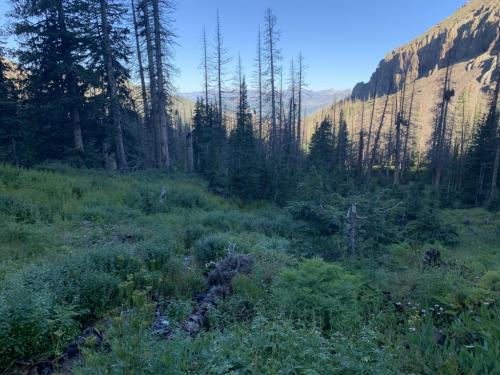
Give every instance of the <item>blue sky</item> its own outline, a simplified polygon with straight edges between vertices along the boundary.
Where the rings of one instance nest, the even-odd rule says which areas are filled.
[[[202,26],[206,26],[211,41],[212,39],[217,8],[219,9],[226,46],[234,57],[241,53],[244,67],[247,75],[251,74],[258,29],[262,23],[265,9],[270,6],[277,16],[279,28],[282,32],[280,45],[283,53],[285,67],[289,67],[289,60],[301,51],[305,56],[308,67],[307,80],[311,89],[352,88],[355,83],[367,80],[385,54],[398,46],[408,42],[451,14],[464,4],[464,0],[193,0],[177,0],[176,22],[175,26],[179,45],[176,49],[175,63],[179,70],[176,83],[181,92],[199,90],[201,82],[199,67]],[[0,0],[0,23],[5,22],[5,13],[8,8],[7,0]],[[228,77],[232,76],[233,69],[232,65],[228,69]]]

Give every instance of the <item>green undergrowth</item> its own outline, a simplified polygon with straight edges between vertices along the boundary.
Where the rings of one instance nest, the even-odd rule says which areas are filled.
[[[85,328],[99,326],[105,342],[98,344],[93,335],[84,340],[82,358],[71,366],[76,374],[423,374],[498,374],[500,267],[500,219],[484,209],[442,210],[433,206],[431,193],[422,204],[417,204],[412,188],[346,197],[326,194],[302,195],[282,209],[262,202],[247,206],[209,194],[205,183],[193,177],[152,172],[140,172],[121,175],[94,171],[78,171],[58,165],[48,165],[35,171],[0,165],[0,372],[22,372],[36,362],[57,359]],[[182,332],[181,323],[196,305],[196,297],[207,288],[204,276],[230,252],[251,254],[255,263],[251,274],[234,277],[231,295],[209,311],[208,329],[192,339]],[[348,258],[345,237],[347,208],[356,201],[360,220],[357,256]],[[167,341],[151,334],[157,307],[161,305],[175,335]],[[438,249],[442,260],[440,267],[421,267],[422,255],[429,249]]]

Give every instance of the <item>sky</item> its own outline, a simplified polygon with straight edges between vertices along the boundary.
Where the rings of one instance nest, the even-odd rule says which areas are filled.
[[[178,36],[174,62],[178,69],[175,82],[179,92],[199,91],[201,86],[200,58],[202,28],[206,27],[209,39],[213,40],[217,8],[219,10],[225,43],[233,60],[227,68],[227,78],[232,78],[238,54],[241,56],[245,73],[251,77],[255,57],[258,29],[263,26],[265,8],[271,7],[278,19],[278,27],[281,32],[280,47],[282,51],[284,68],[289,68],[291,59],[302,52],[307,64],[307,83],[311,90],[338,89],[350,89],[358,82],[368,80],[382,58],[393,49],[410,41],[453,13],[464,4],[466,0],[177,0],[175,31]],[[0,24],[5,23],[9,0],[0,0]]]

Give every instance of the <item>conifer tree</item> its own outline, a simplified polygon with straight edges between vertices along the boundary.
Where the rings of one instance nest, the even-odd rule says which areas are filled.
[[[16,165],[20,164],[19,153],[18,155],[19,128],[20,122],[18,110],[19,106],[18,90],[16,88],[13,81],[9,78],[9,74],[12,74],[12,68],[4,59],[5,53],[0,43],[0,141],[0,160],[7,160]]]
[[[245,78],[243,77],[240,82],[239,95],[236,126],[232,131],[229,137],[228,144],[228,174],[230,191],[238,195],[245,200],[249,200],[258,196],[258,163],[256,151],[256,142],[254,134],[252,118],[248,102],[247,89]]]
[[[309,152],[307,160],[309,168],[315,168],[325,172],[330,172],[334,168],[335,142],[335,138],[333,132],[333,125],[330,119],[325,118],[316,129],[311,138]]]
[[[34,0],[13,0],[12,24],[14,31],[20,42],[17,53],[21,69],[26,72],[24,86],[26,90],[27,115],[29,113],[32,124],[30,130],[33,141],[30,145],[34,158],[40,160],[47,158],[60,159],[73,150],[81,157],[84,151],[81,121],[81,112],[84,99],[83,94],[88,85],[82,77],[86,75],[84,66],[85,52],[89,42],[84,31],[84,24],[78,16],[82,6],[78,1],[72,0],[65,1],[59,0],[50,1]],[[72,123],[72,128],[66,125]]]

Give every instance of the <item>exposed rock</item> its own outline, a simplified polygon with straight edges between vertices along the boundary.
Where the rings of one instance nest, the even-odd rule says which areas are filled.
[[[437,249],[432,248],[426,251],[422,257],[421,262],[421,269],[440,267],[445,264],[442,260],[440,251]]]
[[[234,277],[239,274],[248,274],[252,271],[253,265],[253,260],[250,255],[236,254],[232,254],[216,264],[215,269],[208,274],[207,281],[210,289],[200,297],[197,307],[184,322],[182,326],[183,330],[191,336],[198,334],[203,328],[207,326],[209,309],[217,305],[218,301],[228,296],[232,292],[231,287],[231,282]]]
[[[440,345],[444,345],[446,341],[447,336],[444,334],[442,330],[436,330],[434,333],[434,340],[436,344]]]
[[[183,321],[181,329],[190,336],[195,336],[208,325],[208,313],[211,308],[217,306],[218,302],[231,294],[231,282],[236,275],[241,274],[250,274],[253,268],[253,260],[250,255],[238,254],[232,254],[227,257],[216,264],[214,270],[209,273],[207,277],[208,290],[197,298],[197,302],[196,306],[188,317]],[[171,324],[159,308],[156,313],[156,318],[153,327],[153,333],[165,338],[171,338],[174,333]]]
[[[391,52],[380,62],[378,67],[368,83],[360,83],[355,86],[352,94],[353,98],[366,99],[375,94],[375,87],[378,81],[377,95],[379,96],[396,92],[402,88],[405,74],[410,79],[421,79],[435,75],[440,69],[464,63],[459,69],[465,71],[475,71],[475,78],[483,89],[487,89],[490,82],[491,73],[495,66],[495,57],[500,51],[499,25],[500,13],[500,3],[496,0],[474,0],[464,6],[454,14],[405,46],[400,47]],[[462,73],[457,71],[455,77]]]
[[[427,150],[435,121],[435,112],[442,95],[442,84],[447,66],[451,66],[451,87],[456,93],[450,103],[451,111],[461,112],[465,106],[464,130],[469,137],[472,133],[472,126],[485,111],[493,88],[494,74],[497,57],[500,52],[500,0],[472,0],[451,16],[411,42],[392,51],[379,63],[369,82],[357,84],[353,90],[351,100],[341,102],[322,109],[306,118],[306,126],[307,138],[311,136],[316,124],[320,122],[327,116],[338,119],[340,111],[344,110],[345,119],[352,134],[359,134],[361,126],[361,118],[364,119],[364,130],[367,131],[372,111],[373,100],[368,100],[376,95],[373,124],[378,124],[382,116],[386,95],[398,92],[398,100],[401,100],[403,87],[406,81],[405,108],[406,115],[410,112],[410,99],[414,90],[410,131],[413,140],[409,145],[420,159]],[[385,117],[382,129],[382,140],[390,130],[394,114],[389,112]],[[389,100],[389,110],[396,99],[392,96]],[[459,104],[463,96],[465,104]]]

